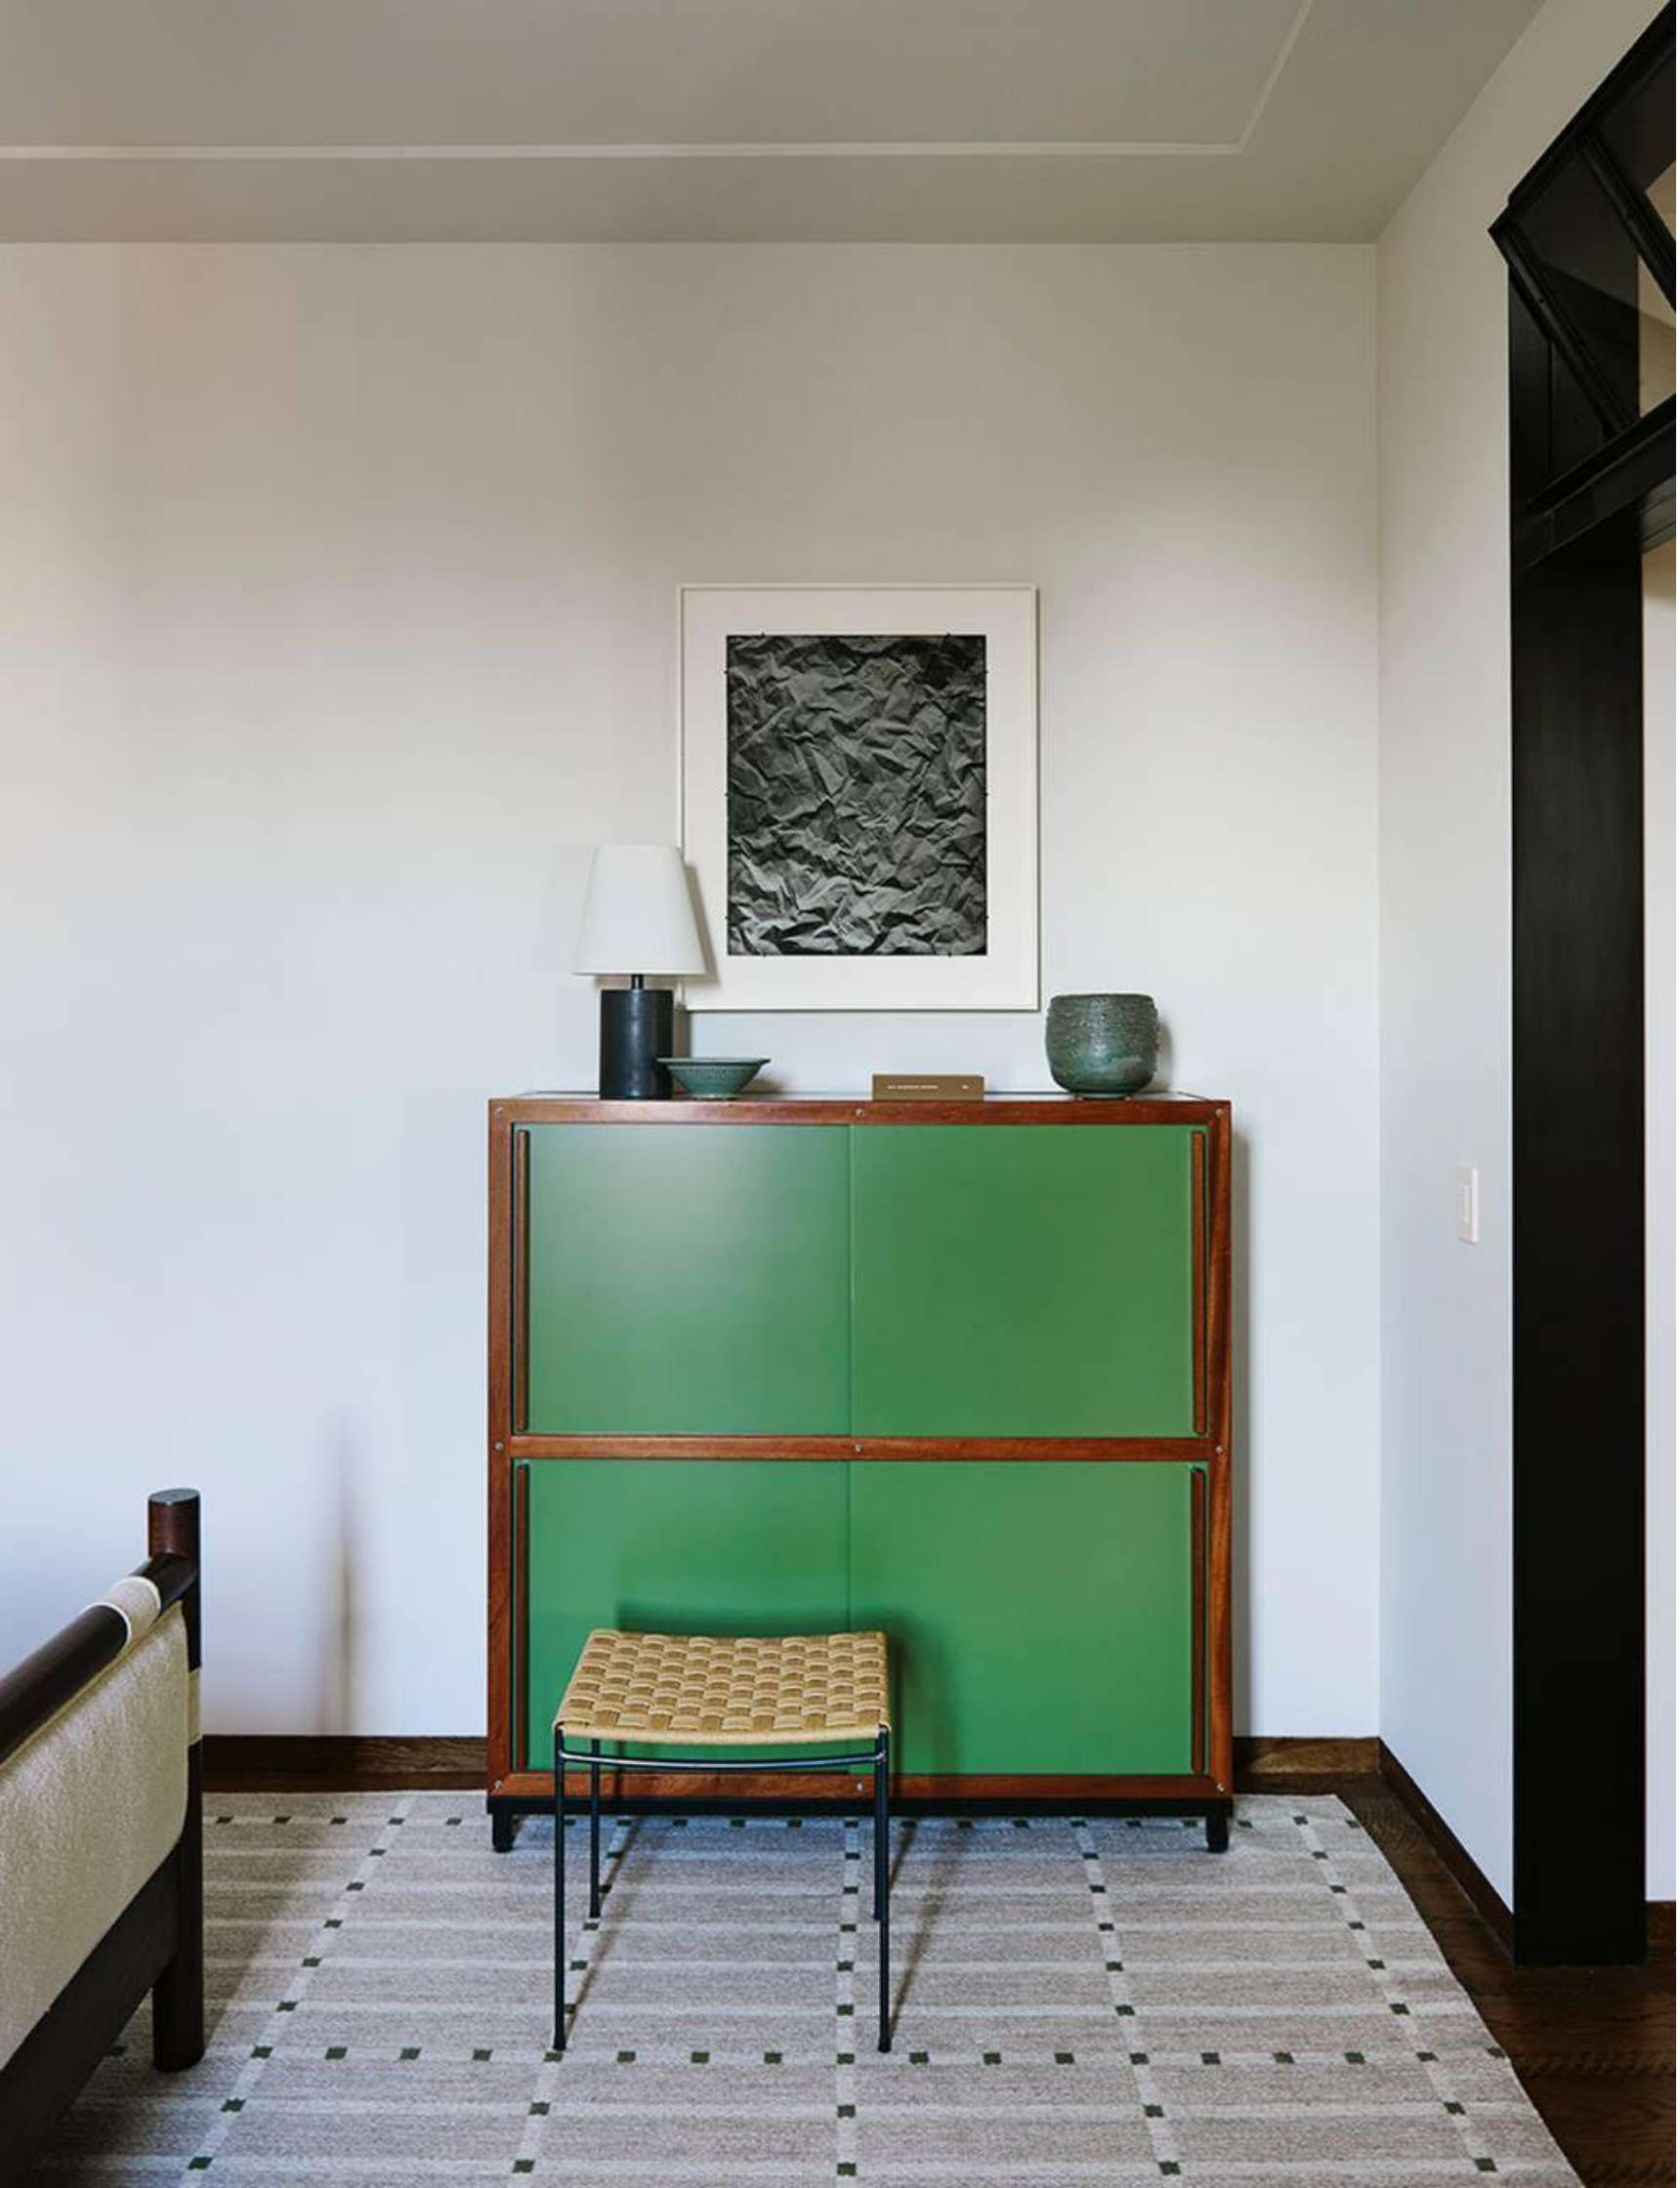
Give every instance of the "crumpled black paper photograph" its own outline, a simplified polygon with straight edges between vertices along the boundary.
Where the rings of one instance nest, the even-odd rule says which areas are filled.
[[[803,635],[772,633],[727,639],[729,952],[737,955],[972,955],[986,952],[986,638],[982,635]]]

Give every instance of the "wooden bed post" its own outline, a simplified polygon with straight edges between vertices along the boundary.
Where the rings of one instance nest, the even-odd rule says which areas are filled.
[[[148,1551],[152,1556],[172,1555],[190,1562],[194,1577],[181,1598],[187,1636],[191,1717],[186,1816],[176,1853],[178,1943],[175,1952],[152,1987],[153,2059],[158,2070],[179,2071],[196,2064],[204,2052],[202,1784],[202,1746],[198,1721],[198,1678],[201,1655],[200,1497],[194,1489],[171,1489],[152,1494],[147,1506]]]

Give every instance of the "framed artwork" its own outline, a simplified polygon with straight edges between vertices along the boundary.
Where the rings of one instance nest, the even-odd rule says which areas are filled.
[[[682,846],[698,884],[710,974],[683,983],[690,1010],[1029,1010],[1037,1008],[1036,590],[1029,586],[686,586],[680,593]]]

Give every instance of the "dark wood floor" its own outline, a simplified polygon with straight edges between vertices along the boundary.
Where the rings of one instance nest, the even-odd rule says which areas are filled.
[[[1675,1960],[1672,1931],[1657,1945],[1643,1967],[1575,1969],[1515,1967],[1393,1790],[1375,1777],[1289,1787],[1268,1778],[1267,1790],[1335,1790],[1359,1816],[1406,1885],[1458,1979],[1470,1994],[1496,2041],[1508,2051],[1523,2085],[1587,2188],[1670,2188],[1675,2181]]]

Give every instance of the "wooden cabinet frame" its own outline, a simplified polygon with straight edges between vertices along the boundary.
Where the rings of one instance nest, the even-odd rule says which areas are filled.
[[[520,1459],[699,1459],[1173,1462],[1192,1466],[1192,1773],[1160,1778],[1074,1776],[903,1778],[895,1796],[912,1801],[1120,1801],[1224,1811],[1232,1793],[1231,1472],[1232,1468],[1231,1112],[1229,1103],[1172,1094],[1116,1101],[1061,1096],[1002,1096],[955,1104],[812,1099],[612,1103],[580,1096],[529,1095],[493,1101],[488,1115],[488,1560],[487,1797],[498,1818],[553,1800],[552,1771],[528,1768],[516,1753],[515,1725],[524,1720],[524,1550],[528,1537],[519,1509]],[[1152,1124],[1201,1127],[1192,1141],[1193,1435],[1161,1438],[1006,1438],[539,1435],[526,1427],[527,1129],[555,1123],[613,1126],[819,1124],[1081,1125],[1113,1129]],[[814,1783],[768,1771],[730,1779],[731,1797],[812,1797]],[[646,1799],[706,1795],[710,1782],[640,1774],[635,1790]]]

